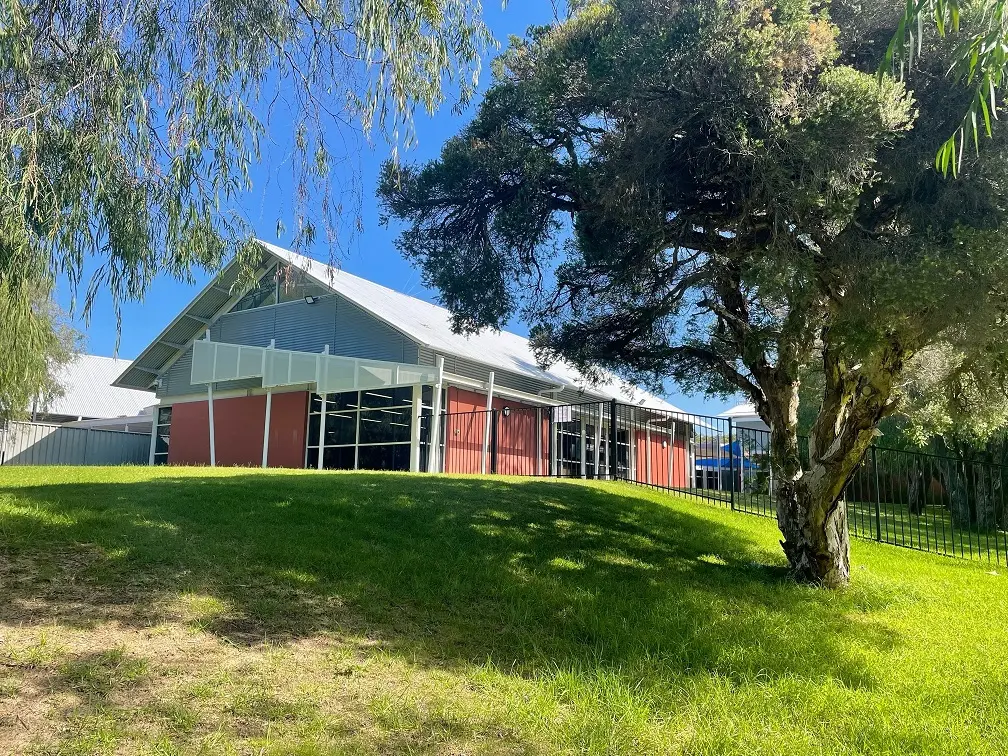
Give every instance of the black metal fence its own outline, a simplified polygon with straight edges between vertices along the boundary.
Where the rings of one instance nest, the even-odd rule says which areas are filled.
[[[737,511],[767,517],[776,516],[772,498],[773,472],[769,463],[769,432],[763,428],[738,425],[732,419],[661,410],[612,402],[592,402],[549,407],[530,407],[516,403],[489,410],[441,414],[437,470],[456,473],[619,480],[686,495]],[[1008,466],[873,445],[844,492],[851,536],[946,555],[1008,564]]]

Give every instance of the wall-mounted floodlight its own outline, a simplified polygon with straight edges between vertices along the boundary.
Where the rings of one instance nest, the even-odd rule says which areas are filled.
[[[316,298],[314,296],[310,295],[305,295],[304,300],[306,304],[311,305],[315,303],[316,302]]]

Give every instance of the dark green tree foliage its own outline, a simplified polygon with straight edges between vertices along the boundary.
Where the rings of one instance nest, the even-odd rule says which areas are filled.
[[[1004,366],[1008,320],[1008,260],[1004,257],[1006,222],[1006,143],[997,133],[979,157],[966,154],[958,180],[936,171],[934,154],[959,123],[973,93],[945,77],[953,47],[934,33],[907,84],[876,74],[906,7],[898,2],[777,3],[658,0],[614,0],[582,4],[569,20],[515,41],[494,66],[495,80],[471,124],[444,146],[440,159],[420,167],[387,166],[379,193],[387,215],[407,222],[399,243],[452,310],[459,330],[499,327],[518,312],[530,320],[541,360],[564,359],[586,370],[608,368],[657,386],[670,377],[684,387],[713,392],[745,392],[771,427],[774,492],[785,551],[797,577],[836,586],[849,580],[849,533],[840,496],[881,421],[896,410],[913,356],[939,345],[963,364],[983,352],[984,364]],[[809,370],[822,374],[821,400],[810,429],[810,460],[803,470],[797,440],[800,381]]]

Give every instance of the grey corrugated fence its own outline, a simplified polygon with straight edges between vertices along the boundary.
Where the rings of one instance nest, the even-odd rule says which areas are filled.
[[[0,465],[106,465],[147,464],[149,455],[150,434],[82,428],[74,428],[48,424],[21,422],[12,422],[0,426]]]

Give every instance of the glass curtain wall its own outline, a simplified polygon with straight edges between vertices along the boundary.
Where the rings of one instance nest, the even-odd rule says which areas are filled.
[[[413,411],[413,386],[335,393],[326,395],[325,430],[321,443],[322,467],[326,469],[408,471],[410,467],[410,448]],[[313,393],[309,410],[306,464],[307,468],[317,468],[319,458],[323,396]],[[421,388],[420,469],[426,471],[433,390],[430,385]]]

